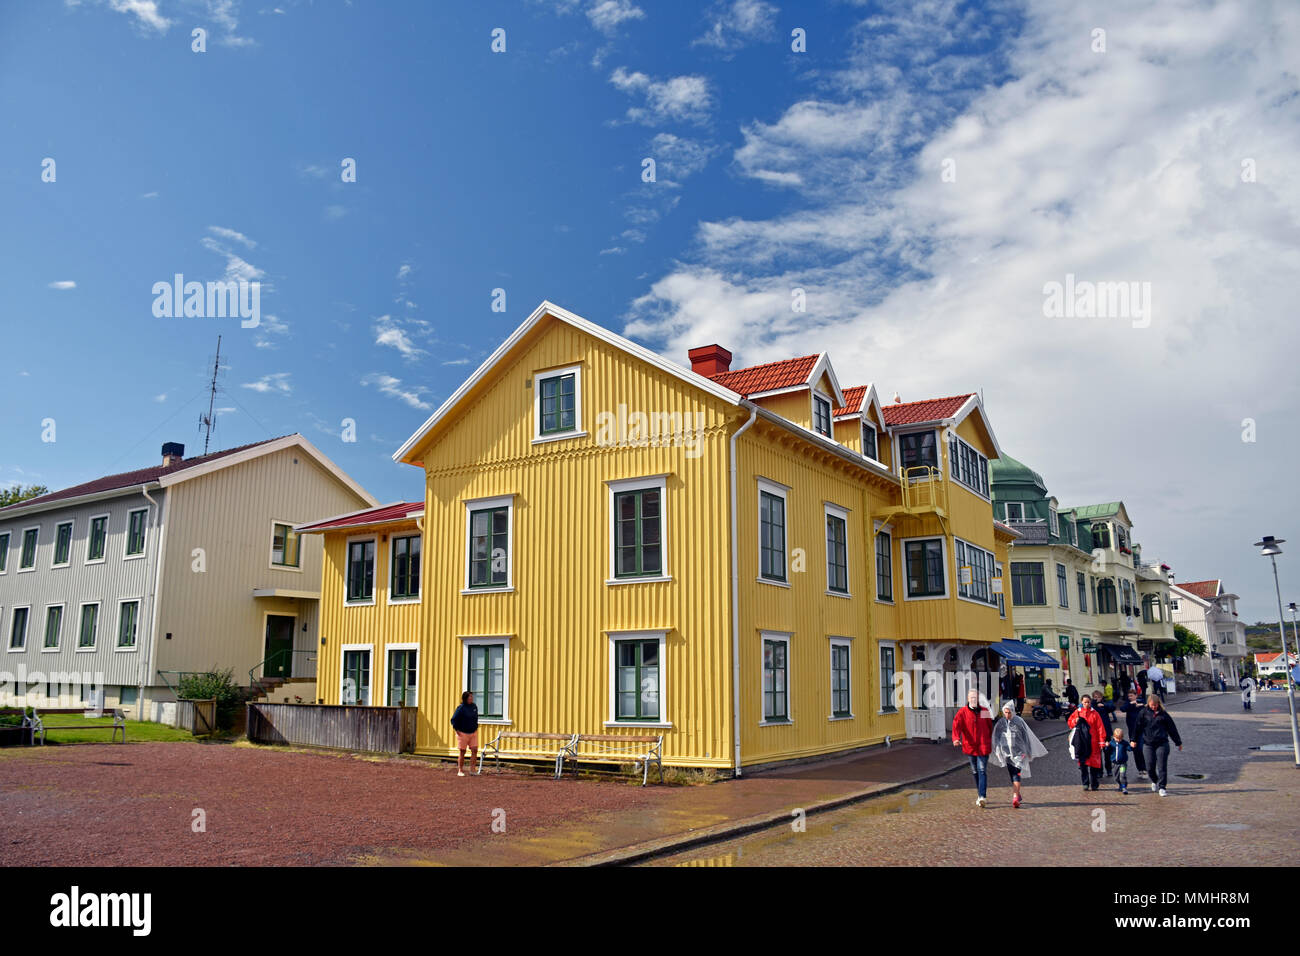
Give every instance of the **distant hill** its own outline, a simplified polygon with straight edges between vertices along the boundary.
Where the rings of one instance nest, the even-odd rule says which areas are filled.
[[[1271,623],[1258,622],[1255,624],[1246,626],[1245,631],[1247,648],[1253,653],[1262,652],[1274,652],[1280,650],[1280,645],[1277,622]],[[1285,627],[1288,648],[1294,651],[1295,647],[1291,624],[1288,620]]]

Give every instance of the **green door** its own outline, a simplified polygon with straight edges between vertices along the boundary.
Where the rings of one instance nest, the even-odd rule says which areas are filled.
[[[266,625],[264,665],[262,676],[269,678],[274,677],[286,679],[292,676],[293,638],[295,618],[291,616],[275,615],[268,615]]]
[[[1032,703],[1037,701],[1041,693],[1044,681],[1044,673],[1042,668],[1025,667],[1025,687],[1026,699]],[[1041,649],[1043,645],[1043,639],[1041,635],[1023,635],[1016,639],[1027,645],[1036,647]]]

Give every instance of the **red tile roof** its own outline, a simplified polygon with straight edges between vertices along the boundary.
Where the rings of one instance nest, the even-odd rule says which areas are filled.
[[[903,403],[889,404],[882,406],[886,425],[893,426],[938,421],[950,418],[971,398],[974,393],[968,393],[961,395]]]
[[[1184,583],[1175,582],[1175,586],[1202,599],[1212,600],[1218,597],[1220,583],[1219,579]]]
[[[713,381],[746,397],[756,393],[804,385],[820,357],[818,354],[778,361],[730,371],[711,376]]]
[[[423,511],[425,502],[421,501],[399,502],[326,519],[316,522],[299,526],[297,530],[301,532],[318,531],[341,528],[401,522],[407,519],[407,515],[412,512]]]
[[[193,467],[220,459],[251,448],[291,436],[280,437],[248,444],[190,459],[183,459],[178,463],[166,468],[161,464],[128,472],[106,476],[14,504],[0,510],[0,516],[10,509],[24,509],[34,505],[39,505],[136,486],[156,481],[164,475],[172,475]]]
[[[868,391],[869,386],[856,386],[843,389],[845,403],[843,407],[835,409],[833,416],[837,417],[844,415],[860,413],[862,409],[862,403]]]
[[[1276,660],[1281,656],[1281,652],[1268,652],[1266,653],[1255,653],[1254,657],[1257,662],[1265,664],[1270,663]]]

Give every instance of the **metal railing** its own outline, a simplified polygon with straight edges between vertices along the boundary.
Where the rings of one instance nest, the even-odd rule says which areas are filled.
[[[915,466],[902,469],[901,489],[904,508],[909,511],[930,510],[947,511],[947,489],[939,469],[932,466]]]
[[[272,680],[286,680],[298,677],[315,677],[316,656],[314,651],[284,648],[270,655],[249,670],[249,686],[255,697],[266,692]]]

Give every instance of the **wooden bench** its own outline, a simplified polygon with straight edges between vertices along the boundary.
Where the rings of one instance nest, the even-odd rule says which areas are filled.
[[[117,742],[116,737],[119,730],[122,736],[121,743],[125,743],[126,737],[125,716],[120,708],[111,708],[112,725],[88,725],[84,724],[48,725],[44,722],[44,715],[68,715],[79,714],[85,717],[101,716],[86,706],[75,708],[49,708],[39,709],[34,706],[32,716],[25,719],[32,725],[34,738],[38,735],[42,746],[46,743],[45,735],[47,730],[110,731],[110,742]],[[103,716],[109,716],[109,708],[104,708]]]
[[[643,765],[643,786],[647,785],[650,762],[654,762],[658,769],[661,784],[663,780],[662,757],[662,736],[639,736],[596,734],[578,734],[560,760],[560,769],[562,773],[564,757],[572,759],[576,765],[579,760],[639,764]]]
[[[477,774],[481,774],[484,760],[490,749],[494,755],[495,768],[499,769],[500,757],[519,759],[544,759],[554,761],[556,779],[560,776],[564,757],[576,740],[577,735],[558,733],[530,733],[510,731],[501,731],[493,740],[480,750]]]

